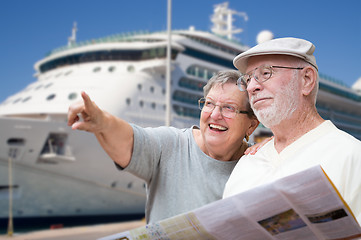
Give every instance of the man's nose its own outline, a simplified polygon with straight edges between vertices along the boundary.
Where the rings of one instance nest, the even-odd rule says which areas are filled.
[[[258,80],[257,81],[255,76],[252,76],[247,86],[247,90],[249,93],[253,93],[252,92],[261,90],[263,86],[262,83],[261,84]]]

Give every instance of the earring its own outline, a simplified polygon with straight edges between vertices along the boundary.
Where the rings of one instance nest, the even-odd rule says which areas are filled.
[[[248,143],[249,140],[249,136],[247,135],[245,135],[245,138]]]

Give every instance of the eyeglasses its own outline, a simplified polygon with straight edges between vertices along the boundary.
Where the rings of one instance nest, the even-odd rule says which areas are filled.
[[[208,99],[202,98],[198,100],[199,108],[201,110],[205,112],[211,112],[216,108],[214,107],[218,106],[220,107],[220,111],[223,117],[228,118],[233,118],[237,115],[235,114],[250,114],[248,113],[250,112],[246,111],[237,110],[236,107],[230,104],[227,104],[223,103],[219,105],[216,104],[212,101]]]
[[[246,91],[248,86],[251,81],[252,77],[253,78],[259,83],[263,83],[271,78],[274,71],[273,68],[292,69],[297,70],[301,70],[304,68],[302,67],[295,67],[275,66],[263,65],[261,66],[256,68],[250,72],[246,74],[242,74],[240,78],[237,81],[237,85],[240,91]]]

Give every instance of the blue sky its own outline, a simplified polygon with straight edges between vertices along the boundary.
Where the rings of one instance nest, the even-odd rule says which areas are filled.
[[[1,54],[0,63],[0,101],[5,101],[6,97],[19,91],[35,80],[33,76],[35,72],[33,67],[34,63],[44,57],[46,53],[55,48],[66,45],[74,21],[78,23],[77,41],[83,41],[123,32],[143,30],[153,31],[166,30],[167,26],[166,21],[167,0],[56,0],[0,0],[0,50]],[[235,24],[242,28],[246,31],[236,36],[247,45],[254,46],[258,32],[266,29],[272,31],[275,37],[299,37],[312,41],[316,46],[315,54],[320,72],[341,81],[350,86],[361,76],[361,0],[334,1],[314,0],[291,1],[285,0],[266,0],[250,1],[228,0],[230,8],[247,13],[249,20],[245,24],[240,17]],[[210,31],[211,24],[210,17],[213,12],[213,6],[224,1],[206,0],[172,0],[172,29],[187,29],[191,25],[200,30]]]

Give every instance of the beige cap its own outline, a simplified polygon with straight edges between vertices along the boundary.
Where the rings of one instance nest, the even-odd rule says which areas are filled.
[[[242,53],[235,57],[233,61],[234,66],[241,72],[244,73],[246,70],[249,57],[263,55],[277,54],[284,55],[289,55],[301,58],[312,65],[318,70],[315,57],[314,57],[313,53],[315,50],[315,46],[310,42],[306,40],[302,39],[287,37],[289,38],[283,38],[273,39],[257,45]]]

